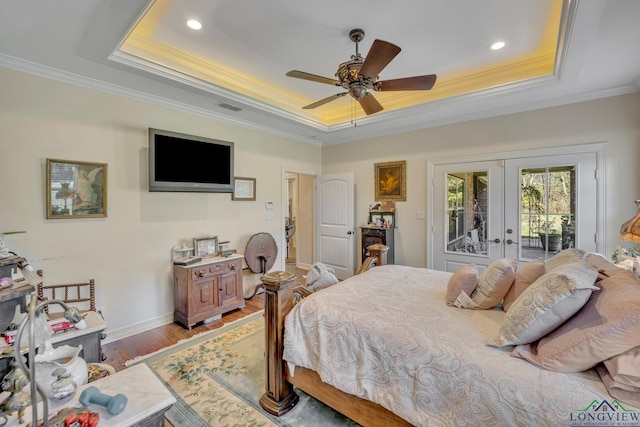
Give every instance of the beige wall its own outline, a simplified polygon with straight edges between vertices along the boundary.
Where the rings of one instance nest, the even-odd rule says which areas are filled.
[[[640,173],[637,165],[640,154],[640,93],[575,104],[473,121],[323,148],[322,153],[323,174],[346,172],[355,172],[356,192],[356,224],[365,223],[369,206],[374,200],[374,163],[398,160],[407,160],[407,202],[397,202],[396,263],[415,266],[427,266],[426,241],[428,219],[423,221],[416,219],[416,211],[428,212],[427,161],[448,158],[482,156],[493,152],[498,159],[501,152],[591,143],[606,143],[606,165],[601,174],[605,180],[606,241],[602,252],[609,256],[619,242],[619,226],[635,212],[634,200],[640,198]]]
[[[314,203],[314,187],[315,177],[308,175],[298,175],[298,195],[299,199],[298,208],[297,227],[296,231],[297,235],[297,257],[296,262],[299,267],[309,269],[312,265],[314,261]]]
[[[537,148],[598,142],[606,142],[606,208],[608,216],[606,254],[618,244],[617,232],[621,223],[636,212],[633,200],[640,197],[640,179],[636,162],[640,161],[640,94],[630,95],[447,126],[329,147],[323,149],[254,130],[211,119],[11,70],[0,68],[0,202],[0,231],[26,230],[25,234],[6,236],[5,245],[27,258],[35,268],[44,268],[47,283],[60,283],[96,278],[98,306],[102,307],[108,323],[109,341],[171,321],[173,306],[170,248],[182,239],[206,232],[231,240],[231,246],[241,250],[254,232],[271,232],[280,246],[284,241],[282,220],[287,206],[283,189],[283,170],[309,174],[355,172],[356,187],[356,224],[365,222],[369,204],[373,202],[373,163],[407,159],[408,201],[398,203],[398,263],[419,266],[426,265],[426,221],[416,220],[416,211],[427,211],[426,167],[430,159]],[[232,202],[229,194],[155,193],[147,192],[147,128],[154,127],[236,142],[236,176],[257,177],[257,200],[253,202]],[[109,164],[107,219],[45,220],[45,164],[47,158],[99,162]],[[265,221],[265,201],[274,201],[274,221]],[[279,247],[279,264],[284,268],[285,247]]]
[[[282,174],[285,169],[320,173],[320,148],[246,128],[12,70],[0,68],[0,184],[0,231],[26,230],[25,234],[6,236],[5,245],[28,259],[34,268],[43,268],[47,284],[66,283],[94,278],[97,286],[97,305],[103,308],[108,324],[109,340],[172,321],[173,306],[171,248],[183,239],[202,233],[210,233],[231,241],[231,247],[243,250],[250,236],[258,232],[270,232],[279,244],[284,241]],[[255,202],[233,202],[229,194],[193,193],[151,193],[147,191],[147,132],[150,127],[204,136],[235,142],[235,175],[257,178],[257,198]],[[108,217],[103,219],[45,220],[45,167],[47,158],[108,163]],[[265,201],[274,201],[274,221],[265,220]],[[284,270],[284,248],[280,246],[278,262]]]

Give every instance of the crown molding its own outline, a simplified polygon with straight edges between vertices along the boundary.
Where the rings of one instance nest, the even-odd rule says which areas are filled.
[[[277,129],[216,112],[210,109],[195,106],[163,97],[146,93],[130,88],[110,83],[43,65],[6,55],[0,53],[0,66],[70,84],[129,98],[147,103],[217,120],[247,128],[313,145],[319,145],[319,140],[303,137],[298,134]]]

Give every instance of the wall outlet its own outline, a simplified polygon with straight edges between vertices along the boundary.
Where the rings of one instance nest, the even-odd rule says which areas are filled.
[[[416,219],[419,220],[424,220],[425,218],[425,213],[422,211],[417,211],[416,214]]]
[[[274,216],[273,212],[266,212],[265,215],[265,220],[270,221],[274,220]]]

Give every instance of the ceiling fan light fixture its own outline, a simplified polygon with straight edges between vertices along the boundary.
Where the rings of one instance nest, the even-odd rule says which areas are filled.
[[[365,85],[360,84],[354,84],[349,87],[349,94],[354,98],[359,100],[360,99],[367,94]]]

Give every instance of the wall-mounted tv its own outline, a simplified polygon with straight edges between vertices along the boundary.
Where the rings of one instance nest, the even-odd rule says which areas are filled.
[[[233,192],[234,168],[234,143],[225,141],[150,128],[149,133],[149,191],[176,192]]]

